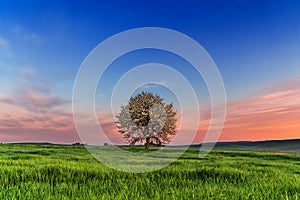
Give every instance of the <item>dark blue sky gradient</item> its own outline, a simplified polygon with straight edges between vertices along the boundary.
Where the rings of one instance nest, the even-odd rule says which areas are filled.
[[[111,36],[125,30],[139,27],[154,26],[169,28],[179,31],[197,40],[208,52],[216,63],[224,79],[225,85],[230,99],[240,98],[269,84],[276,83],[300,74],[299,66],[300,38],[300,1],[184,1],[180,2],[174,1],[127,1],[123,2],[79,1],[0,1],[0,37],[8,41],[10,45],[10,58],[0,56],[4,63],[20,68],[26,64],[40,75],[46,75],[49,82],[53,82],[54,88],[60,88],[55,92],[69,95],[77,71],[81,63],[86,56],[98,43]],[[12,76],[11,72],[6,72],[8,77]],[[21,33],[15,33],[18,28]],[[36,35],[30,38],[30,34]]]

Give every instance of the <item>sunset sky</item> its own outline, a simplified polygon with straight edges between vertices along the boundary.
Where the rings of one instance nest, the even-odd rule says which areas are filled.
[[[204,47],[216,64],[222,76],[227,96],[227,115],[220,141],[248,141],[300,138],[300,1],[252,1],[183,1],[179,4],[175,1],[127,1],[122,2],[80,1],[55,1],[0,1],[0,142],[38,142],[71,143],[80,141],[74,126],[72,110],[72,92],[76,74],[86,56],[102,41],[125,30],[142,27],[163,27],[181,32],[191,37]],[[157,62],[169,65],[184,75],[191,83],[199,100],[201,120],[194,143],[198,143],[203,140],[210,118],[210,99],[204,82],[188,63],[172,54],[150,49],[133,52],[121,57],[110,66],[100,81],[95,95],[97,115],[104,131],[116,144],[125,143],[116,130],[110,111],[111,91],[120,77],[133,67],[144,63]],[[169,90],[153,86],[146,86],[138,89],[156,92],[177,106],[179,101]]]

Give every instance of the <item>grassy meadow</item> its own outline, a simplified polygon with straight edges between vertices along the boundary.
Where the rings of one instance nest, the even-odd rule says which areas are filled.
[[[0,199],[79,199],[207,199],[300,199],[300,154],[287,153],[221,150],[214,150],[203,159],[198,159],[198,149],[190,148],[183,156],[166,168],[150,173],[138,174],[116,171],[105,166],[98,161],[82,146],[29,145],[15,144],[2,144],[0,148]]]

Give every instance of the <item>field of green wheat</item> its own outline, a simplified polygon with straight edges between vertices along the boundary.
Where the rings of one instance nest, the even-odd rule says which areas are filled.
[[[300,199],[300,154],[284,153],[274,153],[247,151],[214,150],[203,159],[199,159],[197,149],[190,149],[175,162],[163,169],[150,173],[138,174],[116,171],[105,166],[95,159],[84,147],[43,145],[15,145],[0,145],[0,199],[56,199],[145,199],[262,199]]]

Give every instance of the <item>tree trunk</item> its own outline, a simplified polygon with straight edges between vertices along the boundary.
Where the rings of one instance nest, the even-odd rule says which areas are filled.
[[[150,143],[150,138],[146,138],[146,140],[145,149],[149,149]]]

